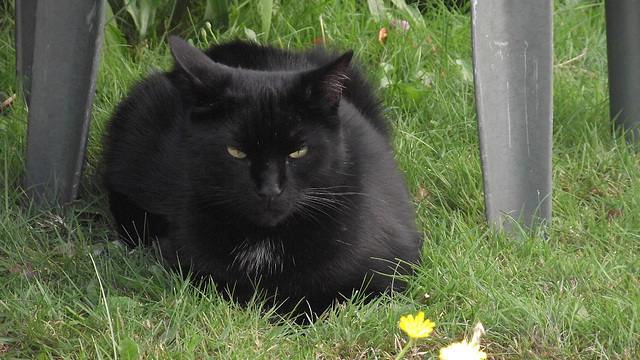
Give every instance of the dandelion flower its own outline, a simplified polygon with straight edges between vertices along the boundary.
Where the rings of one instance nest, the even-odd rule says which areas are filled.
[[[415,344],[418,339],[429,336],[436,324],[428,319],[424,320],[424,312],[419,312],[417,316],[409,315],[401,317],[399,324],[399,327],[409,335],[409,340],[402,350],[400,352],[396,358],[396,360],[402,359],[402,358],[411,347]]]
[[[454,343],[440,350],[440,354],[439,356],[441,360],[479,360],[487,358],[487,354],[479,349],[479,345],[473,342],[469,343],[465,340],[457,343]]]
[[[471,343],[474,344],[479,344],[481,336],[485,334],[485,330],[481,322],[479,320],[474,328],[474,332],[473,337]]]
[[[428,319],[424,320],[424,313],[420,311],[416,317],[412,315],[403,316],[400,321],[399,326],[402,330],[406,332],[411,338],[423,338],[429,336],[433,329],[436,324]]]

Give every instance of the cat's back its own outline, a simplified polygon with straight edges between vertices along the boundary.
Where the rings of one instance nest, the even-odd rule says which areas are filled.
[[[338,52],[328,50],[319,46],[303,51],[296,51],[276,48],[242,40],[237,40],[213,46],[203,52],[214,61],[232,67],[263,71],[302,71],[314,69],[327,64],[337,57]],[[352,62],[346,72],[348,79],[344,82],[343,99],[354,105],[376,129],[387,137],[390,131],[389,124],[383,114],[380,101],[371,83],[357,65]]]
[[[116,109],[108,124],[104,140],[105,149],[102,160],[104,170],[103,179],[107,188],[131,196],[141,206],[150,211],[161,213],[168,212],[167,193],[174,187],[177,176],[175,164],[179,155],[176,151],[179,140],[180,119],[184,112],[179,93],[165,73],[155,73],[135,84],[127,96]]]

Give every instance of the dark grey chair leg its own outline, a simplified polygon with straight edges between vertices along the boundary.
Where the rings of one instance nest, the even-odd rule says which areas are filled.
[[[474,74],[479,136],[487,219],[499,228],[509,231],[515,230],[513,220],[529,230],[548,223],[551,218],[551,159],[552,137],[553,49],[553,2],[549,0],[543,1],[471,0]]]
[[[37,1],[19,0],[15,3],[16,21],[16,72],[22,88],[28,100],[28,91],[30,87],[31,72],[33,57],[33,43],[35,31],[35,25],[36,7]]]
[[[104,21],[106,0],[75,0],[62,3],[55,1],[37,1],[35,21],[27,135],[26,184],[27,193],[40,205],[62,205],[76,198],[84,159],[96,84]]]
[[[640,97],[640,0],[606,0],[605,4],[607,35],[610,105],[610,112],[612,119],[615,119],[615,131],[625,132],[627,139],[635,145],[636,150],[640,149]]]

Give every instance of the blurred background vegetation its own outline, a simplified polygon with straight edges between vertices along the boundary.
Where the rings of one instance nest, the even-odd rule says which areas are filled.
[[[164,41],[167,34],[171,33],[190,39],[200,36],[198,29],[211,33],[221,33],[239,28],[250,38],[258,39],[257,32],[263,41],[268,42],[272,16],[276,15],[280,6],[286,6],[286,1],[262,0],[135,0],[109,0],[107,10],[107,23],[104,42],[111,47],[120,47],[121,51],[129,48],[136,59],[147,48],[160,41]],[[469,9],[469,0],[379,0],[361,1],[362,11],[370,11],[375,19],[387,18],[386,9],[394,7],[402,11],[408,12],[412,19],[419,18],[416,9],[423,13],[437,7],[444,7],[466,13]]]
[[[129,49],[135,59],[147,48],[160,41],[165,41],[166,34],[175,34],[184,38],[193,39],[201,35],[197,33],[198,29],[212,34],[241,29],[250,39],[268,42],[272,18],[277,14],[280,7],[287,6],[287,0],[113,0],[108,0],[105,39],[106,46],[120,48],[120,52]],[[412,20],[417,20],[419,16],[418,11],[423,14],[431,10],[444,8],[462,13],[470,12],[470,0],[366,0],[360,0],[361,10],[370,12],[377,21],[387,17],[387,9],[392,8],[406,12]],[[558,2],[574,5],[581,3],[600,3],[605,0],[562,0]]]

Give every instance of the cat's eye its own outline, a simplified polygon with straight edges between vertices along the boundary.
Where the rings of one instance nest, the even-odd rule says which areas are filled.
[[[247,155],[247,154],[236,148],[231,146],[228,146],[227,149],[228,153],[232,156],[236,158],[241,159],[245,158]]]
[[[295,159],[300,158],[306,155],[308,151],[308,147],[306,146],[304,146],[302,147],[296,151],[293,152],[289,154],[289,158],[290,157]]]

